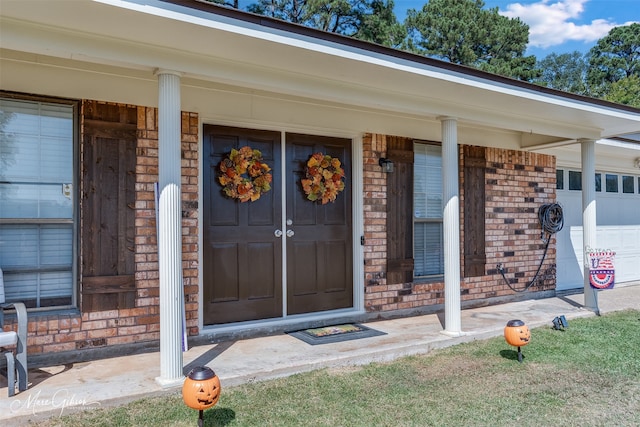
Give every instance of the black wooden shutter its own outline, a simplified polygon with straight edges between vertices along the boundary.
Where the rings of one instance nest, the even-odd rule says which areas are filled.
[[[411,139],[395,137],[387,137],[387,158],[394,162],[394,172],[387,174],[387,284],[395,284],[412,282],[414,265],[413,250],[413,143]]]
[[[484,147],[464,146],[463,152],[464,156],[464,212],[464,277],[481,276],[485,274],[486,255],[485,250],[485,177],[486,158]]]
[[[135,247],[135,184],[137,112],[135,107],[97,103],[93,101],[85,101],[83,110],[84,120],[82,173],[82,200],[81,204],[82,220],[81,240],[82,252],[82,308],[84,312],[131,308],[135,307],[135,267],[134,263]]]

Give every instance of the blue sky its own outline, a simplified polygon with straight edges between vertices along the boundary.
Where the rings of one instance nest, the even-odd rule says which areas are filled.
[[[640,0],[485,0],[485,8],[491,8],[498,7],[501,14],[512,18],[518,17],[530,26],[529,44],[526,53],[542,58],[551,53],[564,53],[576,51],[585,52],[595,45],[596,41],[605,36],[611,28],[640,21]],[[427,0],[395,0],[395,11],[399,20],[403,21],[408,9],[421,9]]]

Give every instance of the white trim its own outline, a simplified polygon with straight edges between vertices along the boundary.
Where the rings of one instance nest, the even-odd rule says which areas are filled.
[[[335,319],[335,318],[363,314],[363,312],[352,309],[342,309],[329,311],[292,315],[290,315],[285,318],[277,318],[240,322],[216,325],[211,325],[201,328],[199,336],[215,333],[230,333],[246,331],[251,329],[273,327],[284,327],[298,324],[302,322],[311,322]]]
[[[363,200],[364,196],[363,187],[363,139],[361,134],[352,138],[352,227],[353,235],[352,239],[353,243],[353,281],[354,285],[353,296],[353,308],[359,312],[364,312],[364,247],[361,243],[361,236],[364,236],[364,223]]]
[[[597,225],[596,208],[597,203],[596,199],[595,182],[594,176],[595,174],[595,141],[591,140],[581,140],[581,144],[582,195],[583,250],[586,252],[586,248],[597,248],[597,240],[596,229]],[[589,277],[589,271],[587,266],[583,266],[583,278],[584,306],[591,310],[598,313],[597,291],[590,288]]]
[[[198,197],[198,252],[198,270],[197,274],[198,280],[198,330],[201,335],[204,325],[203,321],[204,309],[204,291],[203,282],[204,284],[203,271],[204,233],[204,196],[204,175],[203,177],[204,165],[203,151],[204,139],[203,130],[205,122],[199,114],[198,119],[198,185],[197,189]]]
[[[502,94],[585,111],[598,112],[602,114],[623,117],[637,121],[637,115],[621,111],[615,111],[611,108],[571,99],[557,95],[546,94],[530,88],[525,88],[476,76],[413,61],[309,36],[292,33],[281,29],[260,25],[178,5],[170,4],[156,0],[147,0],[140,2],[133,0],[93,0],[106,4],[193,25],[231,33],[242,36],[315,52],[329,56],[337,57],[412,74],[429,77],[463,86],[476,88],[498,94]]]
[[[286,132],[281,131],[280,151],[281,161],[281,184],[280,189],[281,195],[281,221],[280,228],[282,232],[282,243],[281,248],[282,264],[282,309],[281,316],[284,320],[288,317],[287,313],[288,305],[288,280],[287,273],[288,269],[287,250],[288,239],[286,234],[287,226],[286,222],[287,210],[287,197],[286,186],[287,182],[286,169]]]
[[[181,94],[180,77],[174,73],[158,73],[158,95],[159,99],[158,116],[158,145],[159,221],[158,250],[159,279],[160,343],[160,375],[155,381],[165,388],[181,382],[184,378],[182,370],[183,363],[182,350],[182,309],[184,305],[184,291],[182,261],[181,186],[181,127],[182,121],[180,104]]]
[[[460,231],[459,196],[459,143],[457,133],[457,119],[452,117],[441,117],[442,135],[442,166],[443,202],[444,283],[445,327],[443,333],[449,336],[463,336],[461,325],[460,266]]]

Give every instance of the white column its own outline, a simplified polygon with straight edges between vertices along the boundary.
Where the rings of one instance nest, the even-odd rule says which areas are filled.
[[[595,140],[581,140],[581,159],[582,181],[582,209],[583,213],[582,217],[583,227],[583,248],[585,252],[585,258],[587,248],[595,249],[597,247],[596,232],[596,202],[595,179]],[[591,288],[589,281],[589,268],[585,264],[583,259],[584,295],[584,304],[586,308],[598,312],[597,295],[597,290]]]
[[[182,337],[182,308],[183,300],[181,218],[181,120],[180,74],[173,72],[162,70],[157,72],[159,87],[158,123],[159,191],[159,234],[158,238],[159,258],[160,326],[160,376],[155,379],[163,388],[181,384],[184,378],[181,341]]]
[[[442,141],[442,151],[443,199],[444,203],[443,222],[444,252],[444,262],[445,328],[444,333],[450,336],[462,336],[461,325],[460,271],[460,231],[459,196],[457,122],[456,118],[441,117]]]

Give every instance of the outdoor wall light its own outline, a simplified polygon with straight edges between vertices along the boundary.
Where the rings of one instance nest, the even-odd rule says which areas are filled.
[[[386,158],[383,157],[379,159],[379,164],[382,168],[383,173],[390,173],[394,171],[394,165],[392,161]]]

